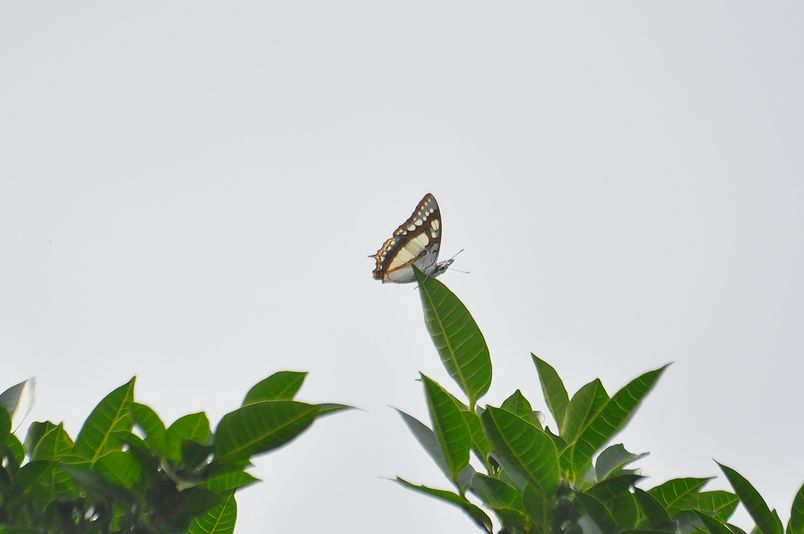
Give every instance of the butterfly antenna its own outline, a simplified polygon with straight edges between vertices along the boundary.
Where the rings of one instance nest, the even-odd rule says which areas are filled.
[[[465,249],[462,249],[460,250],[450,258],[450,259],[454,260],[458,255],[462,253]]]
[[[456,272],[464,274],[471,274],[471,272],[467,271],[460,270],[455,268],[451,268],[450,270]]]

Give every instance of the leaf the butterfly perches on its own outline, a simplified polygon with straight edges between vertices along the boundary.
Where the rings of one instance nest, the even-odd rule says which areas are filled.
[[[374,278],[383,282],[408,283],[416,281],[412,266],[414,265],[427,275],[435,277],[446,271],[455,260],[451,259],[437,262],[443,228],[439,206],[434,196],[429,193],[422,198],[409,218],[395,230],[392,236],[384,242],[376,254],[369,256],[375,259],[376,264],[372,274]]]

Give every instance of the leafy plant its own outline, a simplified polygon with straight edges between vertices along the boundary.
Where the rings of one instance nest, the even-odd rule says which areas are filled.
[[[307,373],[283,371],[269,376],[250,389],[240,407],[222,417],[213,431],[204,412],[188,414],[167,426],[149,406],[134,401],[134,378],[111,392],[93,409],[74,441],[62,426],[48,421],[31,423],[23,444],[11,430],[12,415],[16,411],[24,383],[16,385],[0,395],[0,532],[19,533],[157,533],[220,534],[233,532],[237,513],[235,492],[257,481],[248,471],[253,457],[282,447],[303,432],[319,417],[349,408],[339,404],[309,404],[293,400]]]
[[[570,396],[556,370],[542,358],[532,355],[552,424],[545,424],[546,417],[517,389],[499,407],[476,405],[491,385],[492,367],[485,339],[466,307],[443,283],[416,270],[426,327],[444,365],[469,402],[464,402],[427,376],[421,376],[432,428],[401,411],[404,422],[454,487],[449,490],[415,484],[397,476],[397,481],[405,487],[461,508],[480,529],[492,534],[495,525],[487,511],[496,516],[500,534],[547,533],[608,534],[626,532],[745,534],[728,520],[741,501],[756,523],[755,531],[764,534],[783,534],[782,522],[775,510],[771,511],[750,483],[727,466],[720,466],[736,492],[703,490],[710,478],[676,478],[649,489],[638,487],[643,478],[633,464],[647,454],[632,454],[620,443],[605,447],[627,423],[668,366],[647,371],[610,395],[600,380],[592,380]],[[796,496],[786,534],[804,534],[804,485]]]

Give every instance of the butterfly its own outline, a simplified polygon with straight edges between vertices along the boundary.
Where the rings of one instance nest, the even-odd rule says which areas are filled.
[[[392,236],[384,242],[376,254],[369,256],[375,259],[376,265],[372,273],[373,278],[383,282],[408,283],[415,281],[415,276],[412,266],[414,265],[427,275],[435,277],[445,272],[453,262],[455,258],[437,262],[443,228],[439,206],[434,196],[429,193],[422,198],[409,218],[395,230]]]

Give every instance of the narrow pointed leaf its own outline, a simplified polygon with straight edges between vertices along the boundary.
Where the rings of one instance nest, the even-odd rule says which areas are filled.
[[[397,476],[396,481],[408,489],[428,495],[437,499],[454,505],[460,508],[483,530],[490,534],[492,533],[492,523],[490,518],[478,507],[463,497],[449,491],[432,488],[421,485],[416,485]]]
[[[568,393],[563,383],[555,369],[549,364],[532,353],[533,360],[537,368],[543,394],[548,407],[556,423],[558,429],[562,428],[569,402]]]
[[[424,388],[430,415],[433,425],[433,431],[437,440],[440,445],[448,466],[451,480],[456,481],[458,473],[468,465],[471,445],[471,439],[468,428],[458,407],[446,393],[441,386],[422,373],[421,377]]]
[[[216,429],[214,444],[217,460],[223,463],[233,460],[246,459],[253,455],[263,453],[277,448],[292,440],[311,425],[318,412],[318,406],[287,400],[264,401],[244,406],[223,416]]]
[[[333,414],[339,412],[347,410],[351,410],[356,409],[352,406],[336,403],[321,403],[316,405],[318,408],[318,412],[317,417],[321,417]]]
[[[100,456],[119,448],[120,444],[113,436],[114,432],[122,430],[131,430],[133,424],[129,412],[129,407],[133,399],[134,377],[129,382],[119,387],[107,395],[93,410],[84,423],[75,441],[74,454],[87,460],[93,465]]]
[[[569,444],[573,444],[580,434],[583,429],[603,407],[609,399],[608,395],[600,380],[596,379],[585,385],[575,393],[568,405],[563,424],[560,430],[561,437]]]
[[[506,410],[488,406],[481,418],[486,433],[503,466],[521,489],[528,483],[536,484],[547,495],[553,495],[560,482],[558,456],[553,441],[544,431],[525,420]]]
[[[710,534],[734,534],[730,528],[719,520],[705,513],[701,512],[697,512],[698,516],[704,525],[708,530]]]
[[[803,484],[794,498],[791,510],[790,518],[787,527],[787,534],[804,534],[804,486]]]
[[[736,471],[729,467],[718,463],[719,466],[732,486],[762,534],[782,534],[777,522],[767,504],[751,483]]]
[[[292,400],[301,387],[307,375],[307,372],[281,371],[274,374],[264,379],[252,387],[246,395],[242,404],[245,405],[257,402],[269,400]]]
[[[648,493],[636,487],[634,493],[642,511],[648,522],[648,526],[653,527],[660,527],[665,526],[671,522],[671,518],[661,503]]]
[[[492,369],[489,351],[482,333],[469,312],[460,300],[443,284],[433,277],[428,277],[414,266],[414,271],[418,282],[426,326],[443,364],[450,375],[469,398],[469,408],[473,409],[476,401],[488,391],[492,377]]]
[[[707,513],[722,522],[726,522],[733,513],[739,503],[739,497],[730,492],[719,490],[714,491],[700,492],[685,501],[685,508]]]
[[[472,441],[472,447],[479,459],[486,465],[488,464],[488,455],[492,450],[492,446],[485,434],[479,417],[477,413],[462,409],[461,413],[468,427]]]
[[[233,534],[235,525],[237,513],[237,506],[233,491],[223,501],[200,516],[195,518],[187,530],[185,534]]]
[[[666,368],[666,366],[644,374],[632,381],[612,396],[582,431],[573,447],[572,466],[576,476],[580,475],[591,460],[594,453],[620,431],[634,413],[642,400],[653,387]]]
[[[671,516],[685,507],[685,503],[695,495],[711,478],[696,478],[688,477],[682,478],[672,479],[648,490],[648,493],[656,499],[668,512]]]

